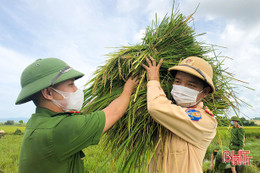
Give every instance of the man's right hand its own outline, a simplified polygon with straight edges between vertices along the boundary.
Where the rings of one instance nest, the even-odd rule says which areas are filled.
[[[138,76],[136,76],[136,77],[132,79],[132,77],[129,78],[126,82],[124,86],[123,92],[124,91],[125,91],[129,93],[130,93],[130,95],[134,92],[137,85],[139,81],[138,78]]]
[[[108,105],[105,109],[103,109],[104,112],[106,117],[106,121],[105,126],[103,132],[107,131],[111,126],[112,126],[121,118],[128,108],[132,93],[134,92],[135,88],[138,83],[139,82],[138,77],[133,78],[132,80],[131,76],[126,82],[124,86],[124,88],[122,94]]]

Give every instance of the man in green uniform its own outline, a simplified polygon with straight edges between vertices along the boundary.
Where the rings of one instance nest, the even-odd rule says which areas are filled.
[[[239,125],[239,121],[238,117],[234,116],[232,117],[231,118],[231,125],[233,125],[233,127],[231,131],[231,138],[229,148],[232,150],[236,151],[236,155],[240,149],[241,150],[242,150],[244,146],[244,142],[245,134],[244,129]]]
[[[19,163],[19,173],[26,173],[84,173],[84,168],[83,161],[84,153],[81,151],[88,146],[98,144],[101,137],[102,133],[109,129],[116,121],[120,119],[126,110],[129,104],[130,98],[138,82],[137,78],[132,79],[128,79],[124,86],[122,94],[101,111],[93,112],[89,114],[82,114],[78,111],[82,108],[85,93],[76,87],[74,81],[79,78],[81,78],[84,74],[72,68],[60,59],[54,58],[38,59],[26,68],[21,75],[21,85],[22,89],[16,101],[16,104],[22,104],[32,100],[36,106],[36,111],[27,123],[20,154]]]
[[[230,163],[232,162],[224,163],[223,160],[223,151],[229,151],[230,153],[230,149],[225,146],[219,146],[215,148],[214,149],[211,157],[211,161],[210,170],[212,171],[214,167],[216,169],[214,169],[216,173],[223,173],[230,172],[230,168],[232,172],[232,173],[236,173],[235,167]],[[214,164],[214,158],[215,160],[215,167]]]
[[[231,135],[230,144],[229,146],[230,150],[234,150],[237,155],[239,150],[243,150],[244,147],[245,133],[244,129],[239,125],[239,120],[237,116],[232,116],[231,119],[231,124],[233,127],[231,131]],[[236,168],[237,172],[241,173],[245,165],[237,165]]]

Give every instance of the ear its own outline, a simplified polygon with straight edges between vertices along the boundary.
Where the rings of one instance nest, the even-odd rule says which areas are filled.
[[[44,98],[48,100],[52,100],[53,99],[53,95],[51,90],[48,86],[48,88],[46,88],[42,90],[41,91]]]
[[[206,87],[204,88],[202,94],[203,92],[203,98],[205,98],[210,92],[211,88],[210,87]]]

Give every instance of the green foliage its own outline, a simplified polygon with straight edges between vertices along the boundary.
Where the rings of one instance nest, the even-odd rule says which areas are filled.
[[[14,135],[22,135],[22,132],[18,127],[14,133]]]
[[[220,127],[225,126],[229,126],[230,124],[230,119],[228,117],[224,116],[218,116],[217,121],[218,119],[218,126]],[[247,120],[243,117],[239,118],[240,121],[239,124],[243,126],[258,126],[255,122]]]
[[[101,140],[99,145],[91,146],[83,150],[86,156],[84,159],[85,171],[90,173],[99,172],[114,173],[117,167],[117,166],[121,166],[115,160],[111,160],[107,163],[106,161],[108,157],[112,156],[112,154],[104,149],[105,147],[105,141],[106,139],[104,135]],[[0,139],[0,173],[17,173],[18,171],[19,154],[21,146],[23,136],[7,134]],[[246,173],[254,173],[259,172],[260,165],[256,165],[260,163],[260,155],[259,150],[260,146],[259,137],[260,131],[260,127],[246,127],[245,132],[247,137],[246,140],[245,150],[250,150],[250,156],[253,156],[253,161],[251,165],[245,167]],[[229,143],[229,137],[230,133],[229,128],[223,127],[218,129],[218,133],[224,136],[222,139],[223,144]],[[18,127],[21,128],[21,126],[0,126],[0,129],[4,129],[5,131],[14,132]],[[205,157],[205,165],[203,165],[203,170],[206,171],[209,169],[209,163],[210,157]],[[212,142],[209,148],[214,148],[214,145],[218,145],[217,135],[216,137]],[[212,153],[212,150],[208,150],[207,153]],[[22,133],[24,129],[23,126]]]
[[[248,150],[251,153],[248,155],[253,157],[251,162],[250,165],[246,165],[244,172],[251,173],[253,173],[259,171],[260,167],[260,150],[259,152],[260,144],[260,130],[259,126],[254,126],[256,127],[243,127],[245,131],[245,138],[246,136],[244,150]],[[228,147],[230,142],[231,132],[231,126],[227,127],[218,127],[216,136],[215,137],[212,141],[207,150],[204,160],[203,171],[206,172],[209,168],[207,164],[208,161],[210,161],[212,152],[214,148],[221,145],[226,146]]]
[[[140,65],[145,62],[145,58],[151,56],[158,61],[162,58],[165,60],[161,67],[160,72],[160,77],[161,85],[169,99],[171,99],[172,76],[168,72],[168,68],[178,64],[184,58],[191,56],[198,56],[204,58],[212,65],[214,73],[213,81],[216,88],[216,92],[205,99],[205,105],[209,107],[217,117],[226,113],[226,109],[231,108],[236,112],[239,108],[239,105],[242,101],[237,98],[233,90],[234,86],[232,82],[236,79],[223,68],[224,58],[216,55],[213,48],[201,42],[195,41],[197,36],[194,30],[188,25],[191,20],[192,16],[186,17],[178,12],[168,17],[167,16],[158,24],[157,18],[151,25],[147,27],[145,36],[142,43],[132,46],[124,46],[117,51],[108,55],[108,59],[106,64],[98,68],[94,74],[94,76],[86,85],[90,86],[85,91],[85,112],[91,112],[104,109],[112,101],[120,95],[124,84],[131,74],[134,76],[138,75],[140,79],[136,92],[132,96],[128,110],[122,118],[108,131],[106,136],[107,146],[115,153],[114,157],[117,161],[119,166],[115,172],[130,172],[138,168],[142,169],[147,166],[155,147],[158,136],[164,136],[164,128],[155,122],[147,112],[146,97],[146,85],[147,83],[146,72]],[[219,120],[220,125],[226,123]],[[211,52],[212,57],[208,56]]]
[[[2,125],[1,127],[0,125],[0,130],[4,130],[6,134],[12,134],[17,130],[15,129],[19,128],[23,134],[25,130],[25,126],[20,126],[6,125]]]
[[[23,136],[11,135],[6,135],[0,139],[0,173],[9,173],[13,172],[14,173],[18,172],[18,168],[19,156],[20,149]]]
[[[5,125],[14,125],[16,123],[12,120],[7,120],[5,123]]]
[[[85,154],[84,162],[85,168],[85,172],[91,173],[102,172],[111,172],[111,173],[115,171],[116,163],[112,160],[105,164],[105,166],[103,166],[108,157],[112,156],[110,155],[112,154],[108,151],[103,148],[105,148],[104,137],[103,137],[98,145],[91,146],[83,150],[83,151]]]

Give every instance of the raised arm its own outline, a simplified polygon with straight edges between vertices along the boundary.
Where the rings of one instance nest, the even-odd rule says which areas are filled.
[[[122,94],[108,105],[103,111],[105,112],[106,120],[105,126],[103,132],[103,133],[106,131],[116,123],[123,115],[126,111],[129,105],[130,100],[132,93],[133,93],[138,82],[138,77],[132,78],[134,79],[129,78],[125,84],[124,87]]]
[[[214,154],[211,155],[211,159],[210,170],[212,171],[214,167],[214,161],[213,163],[214,159]]]

